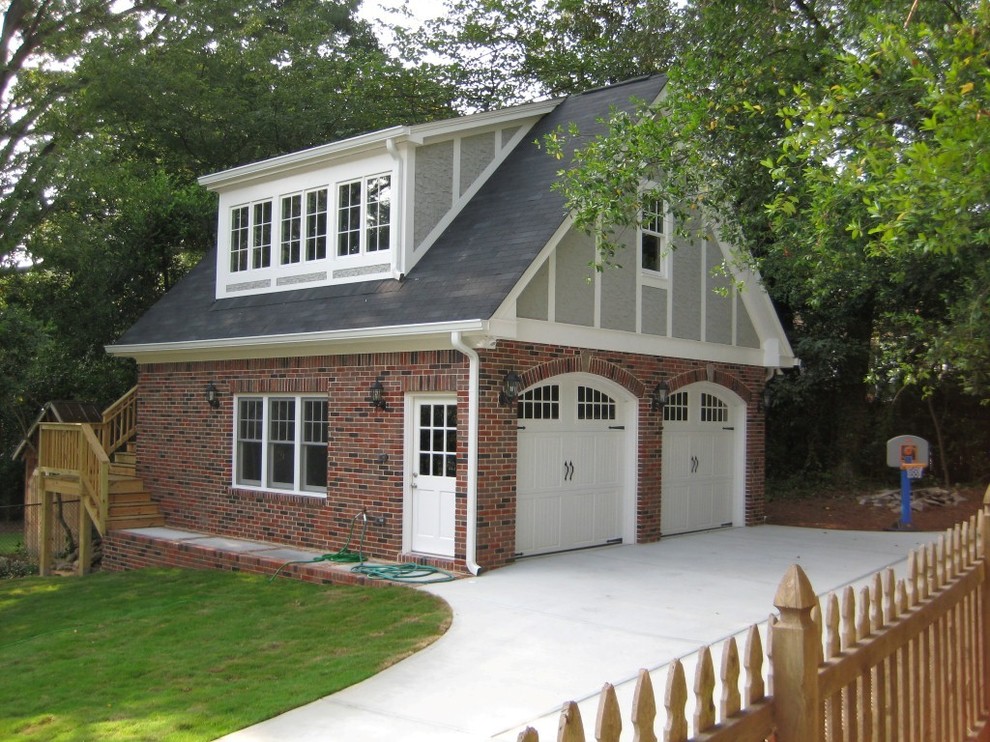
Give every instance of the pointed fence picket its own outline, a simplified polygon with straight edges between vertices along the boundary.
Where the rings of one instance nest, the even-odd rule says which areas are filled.
[[[662,735],[664,742],[911,742],[938,740],[990,741],[990,487],[982,512],[942,534],[936,542],[909,553],[906,578],[897,580],[892,569],[875,573],[857,595],[852,586],[818,599],[801,567],[792,566],[782,580],[773,604],[779,611],[769,619],[765,653],[757,625],[749,628],[741,655],[735,637],[723,642],[717,678],[710,646],[698,651],[692,694],[680,659],[668,666],[663,702],[665,713]],[[656,742],[657,701],[649,671],[640,669],[629,715],[632,741]],[[601,693],[593,738],[599,742],[619,742],[623,731],[622,715],[614,687],[606,683]],[[564,704],[559,721],[557,742],[584,742],[586,737],[578,705],[572,701]],[[538,733],[529,727],[518,735],[518,742],[540,742]],[[694,713],[689,722],[686,706],[693,700]]]

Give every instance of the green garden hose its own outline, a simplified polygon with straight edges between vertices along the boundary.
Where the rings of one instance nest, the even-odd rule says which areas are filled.
[[[312,559],[288,561],[280,566],[269,580],[270,584],[278,576],[285,567],[294,564],[306,564],[326,561],[338,563],[359,562],[351,571],[373,579],[379,579],[417,584],[430,584],[455,580],[455,575],[439,568],[411,563],[396,565],[365,564],[364,547],[368,524],[367,511],[363,510],[352,518],[347,539],[344,546],[337,552],[323,554]],[[355,524],[360,517],[363,521],[359,550],[355,552],[349,548],[353,535]]]

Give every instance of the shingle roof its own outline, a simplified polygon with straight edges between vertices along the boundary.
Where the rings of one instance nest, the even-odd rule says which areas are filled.
[[[654,101],[665,83],[664,76],[650,76],[568,97],[534,127],[466,206],[403,281],[380,280],[215,300],[215,251],[211,253],[118,340],[117,346],[140,345],[326,332],[490,318],[565,218],[563,197],[551,189],[562,163],[532,144],[559,126],[576,123],[583,134],[597,133],[611,108],[631,110],[634,100]]]

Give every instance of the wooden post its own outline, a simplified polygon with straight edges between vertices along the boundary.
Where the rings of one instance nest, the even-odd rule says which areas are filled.
[[[977,525],[978,533],[982,548],[983,574],[982,599],[980,629],[982,633],[981,641],[982,649],[982,669],[985,679],[990,672],[990,519],[987,514],[987,501],[990,497],[990,487],[988,487],[984,509],[978,513]],[[982,707],[979,711],[982,717],[990,711],[990,682],[983,682]]]
[[[52,563],[52,515],[51,511],[52,503],[52,496],[46,487],[46,477],[42,474],[40,482],[40,519],[39,572],[40,576],[50,576]]]
[[[791,565],[779,586],[773,603],[780,612],[780,619],[773,628],[773,651],[771,659],[774,683],[773,691],[778,725],[776,738],[781,742],[817,742],[823,739],[817,671],[821,649],[821,638],[812,617],[812,611],[817,604],[815,593],[804,571],[798,565]]]
[[[82,576],[88,574],[90,571],[92,556],[91,555],[91,547],[92,543],[91,532],[92,527],[88,510],[84,502],[80,501],[78,506],[79,516],[79,522],[78,545],[77,552],[78,560],[77,575]]]

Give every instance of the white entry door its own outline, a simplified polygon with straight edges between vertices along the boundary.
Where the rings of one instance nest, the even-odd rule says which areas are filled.
[[[455,545],[455,528],[457,452],[457,410],[456,397],[415,398],[412,405],[411,464],[409,503],[410,545],[413,552],[453,557]]]
[[[689,389],[673,395],[665,411],[663,439],[663,472],[661,518],[661,532],[666,535],[717,528],[732,524],[736,433],[729,406],[715,394],[697,389]]]
[[[622,509],[627,438],[622,403],[583,380],[561,377],[522,394],[519,404],[517,487],[516,549],[517,555],[531,555],[606,544],[620,541],[622,537]]]

